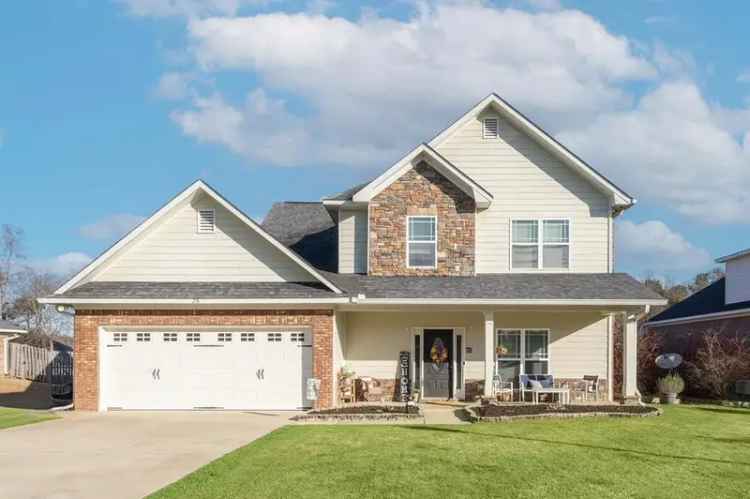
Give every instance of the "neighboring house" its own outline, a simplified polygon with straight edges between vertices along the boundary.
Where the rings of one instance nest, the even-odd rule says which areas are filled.
[[[624,397],[636,396],[636,320],[653,305],[663,305],[666,301],[626,274],[614,273],[613,220],[636,201],[493,93],[428,143],[421,144],[374,180],[317,203],[277,203],[260,226],[204,182],[196,181],[42,302],[75,307],[75,404],[78,409],[184,409],[214,407],[237,409],[294,409],[307,406],[330,407],[336,403],[337,372],[345,365],[359,376],[376,379],[388,398],[397,398],[400,352],[409,352],[410,383],[426,397],[467,399],[490,390],[495,371],[516,383],[519,373],[551,373],[560,380],[598,374],[605,397],[611,397],[613,314],[625,315]],[[308,397],[308,378],[319,380],[316,403]]]
[[[717,259],[716,262],[725,264],[725,276],[680,302],[666,309],[649,320],[645,326],[664,335],[670,349],[682,351],[694,342],[684,340],[711,331],[723,334],[750,336],[750,248],[742,251]]]
[[[14,339],[28,332],[23,328],[13,323],[4,320],[0,320],[0,367],[4,376],[9,372],[9,358],[8,354],[9,350],[9,342]]]

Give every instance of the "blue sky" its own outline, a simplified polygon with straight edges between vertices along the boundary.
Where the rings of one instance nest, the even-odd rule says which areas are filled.
[[[378,2],[367,5],[328,1],[294,2],[247,0],[130,0],[114,1],[7,2],[0,18],[0,221],[24,228],[28,263],[54,271],[74,270],[196,178],[205,179],[250,215],[260,219],[275,200],[316,200],[374,175],[422,140],[428,139],[492,90],[498,92],[640,200],[618,223],[618,267],[641,277],[650,273],[679,280],[710,266],[712,258],[749,246],[746,209],[750,187],[750,70],[746,21],[750,16],[748,2],[722,2],[717,8],[698,1],[582,2],[545,0],[498,2]]]

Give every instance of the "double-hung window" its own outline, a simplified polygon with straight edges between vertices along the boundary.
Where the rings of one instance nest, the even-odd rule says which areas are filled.
[[[407,266],[410,268],[437,268],[437,218],[434,216],[409,216],[407,219]]]
[[[549,374],[549,330],[540,329],[502,329],[497,331],[497,349],[496,353],[497,363],[497,373],[505,380],[517,382],[519,374]]]
[[[560,219],[527,219],[527,220],[512,220],[512,242],[511,267],[516,270],[562,270],[570,268],[570,224],[568,220]]]

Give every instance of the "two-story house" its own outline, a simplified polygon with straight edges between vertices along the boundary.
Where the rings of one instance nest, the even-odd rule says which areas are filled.
[[[495,94],[490,95],[429,142],[421,144],[375,179],[317,203],[278,203],[260,226],[202,181],[196,181],[42,302],[75,308],[75,404],[78,409],[186,409],[210,407],[233,409],[287,409],[334,406],[338,371],[345,366],[359,377],[376,379],[389,398],[398,396],[402,364],[408,364],[408,385],[426,398],[460,399],[490,392],[494,375],[515,381],[522,373],[549,373],[562,380],[598,375],[603,396],[612,399],[613,315],[622,314],[625,320],[623,397],[636,396],[636,320],[651,306],[666,302],[628,275],[614,272],[613,220],[636,201]],[[317,395],[308,390],[309,379],[318,380]]]
[[[695,342],[689,340],[691,335],[701,335],[707,332],[714,332],[730,336],[738,335],[743,336],[750,335],[750,248],[716,259],[716,263],[725,264],[725,276],[680,302],[664,310],[650,319],[646,326],[664,336],[670,351],[691,354],[686,348],[695,346]]]

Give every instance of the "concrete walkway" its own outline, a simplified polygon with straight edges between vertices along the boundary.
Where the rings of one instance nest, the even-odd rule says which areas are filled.
[[[424,415],[425,424],[469,424],[468,420],[462,419],[463,414],[462,406],[456,405],[442,405],[426,403],[422,407]]]
[[[213,460],[287,423],[290,413],[212,412],[130,412],[84,413],[68,412],[59,420],[0,430],[0,496],[17,499],[28,498],[63,499],[109,498],[140,498],[178,479]]]

